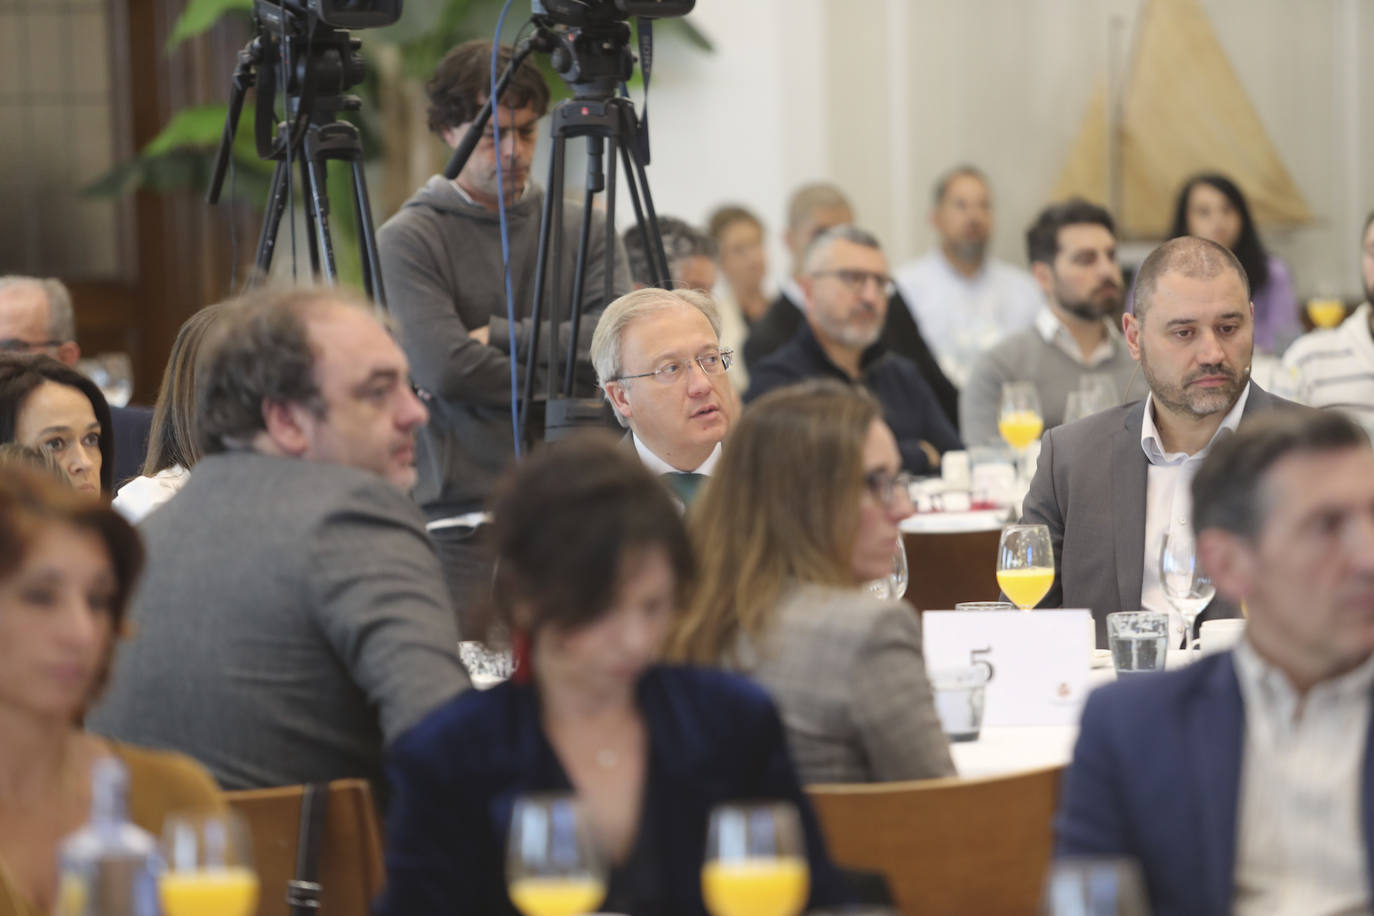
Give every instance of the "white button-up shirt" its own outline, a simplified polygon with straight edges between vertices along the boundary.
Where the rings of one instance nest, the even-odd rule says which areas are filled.
[[[1159,560],[1165,534],[1177,537],[1192,537],[1191,516],[1191,481],[1201,463],[1219,437],[1233,433],[1238,425],[1251,390],[1248,382],[1245,388],[1207,445],[1194,455],[1178,452],[1166,453],[1153,416],[1153,396],[1147,395],[1140,444],[1148,462],[1144,549],[1142,576],[1141,608],[1171,614],[1175,634],[1172,645],[1181,645],[1183,620],[1164,591],[1160,577]]]
[[[657,455],[642,442],[637,435],[632,434],[634,446],[643,464],[655,475],[661,475],[671,473],[681,473],[680,469],[673,467]],[[690,472],[709,476],[719,459],[722,449],[721,444],[717,443],[713,450],[699,466]]]
[[[1235,649],[1235,665],[1245,709],[1245,733],[1237,823],[1234,913],[1243,916],[1341,916],[1370,913],[1371,900],[1362,823],[1362,778],[1374,680],[1374,657],[1348,673],[1313,686],[1304,696],[1297,693],[1283,673],[1264,660],[1245,639]]]
[[[1089,356],[1085,359],[1077,342],[1070,331],[1049,307],[1044,307],[1037,315],[1034,326],[1042,339],[1063,352],[1080,365],[1086,368],[1095,367],[1111,360],[1115,354],[1117,347],[1122,345],[1120,333],[1111,321],[1104,319],[1106,333],[1103,339]]]

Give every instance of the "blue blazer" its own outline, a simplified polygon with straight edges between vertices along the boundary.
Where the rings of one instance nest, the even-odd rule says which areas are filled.
[[[570,781],[541,729],[538,696],[533,686],[507,683],[484,692],[468,691],[436,710],[392,746],[387,771],[391,791],[386,838],[387,887],[375,910],[381,916],[517,915],[506,893],[504,859],[509,820],[515,798],[523,793],[571,790]],[[638,686],[638,700],[648,729],[649,761],[641,831],[630,861],[636,862],[639,844],[648,842],[655,875],[638,875],[635,884],[655,888],[656,902],[638,916],[707,916],[699,888],[710,809],[719,803],[750,799],[784,799],[796,805],[802,817],[811,872],[811,907],[847,902],[847,891],[827,856],[819,827],[789,757],[779,716],[763,689],[740,677],[716,670],[661,666],[646,671]]]
[[[1238,807],[1245,725],[1243,702],[1231,652],[1206,657],[1183,669],[1120,681],[1094,691],[1087,700],[1072,762],[1066,774],[1056,824],[1056,855],[1121,855],[1137,858],[1143,869],[1154,913],[1161,916],[1226,913],[1232,910],[1237,844]],[[1374,876],[1374,756],[1370,752],[1371,731],[1366,735],[1361,804],[1368,871]]]

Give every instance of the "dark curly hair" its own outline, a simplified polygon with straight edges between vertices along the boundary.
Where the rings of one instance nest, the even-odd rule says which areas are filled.
[[[427,117],[429,130],[439,136],[446,129],[468,123],[475,118],[488,96],[490,84],[490,63],[492,43],[484,40],[474,40],[456,46],[443,59],[426,85],[426,92],[429,102]],[[527,59],[520,66],[500,99],[501,105],[512,109],[534,108],[541,117],[546,113],[550,100],[550,90],[542,74],[534,63]],[[512,47],[502,44],[498,49],[497,72],[502,73],[512,58]]]

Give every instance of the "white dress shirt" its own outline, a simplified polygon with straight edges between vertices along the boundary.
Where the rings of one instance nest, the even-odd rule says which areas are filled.
[[[1080,347],[1070,331],[1047,305],[1036,316],[1034,327],[1045,342],[1059,349],[1084,368],[1093,368],[1110,361],[1117,352],[1117,348],[1125,345],[1120,333],[1111,320],[1103,319],[1106,332],[1103,339],[1088,357],[1084,358]]]
[[[655,475],[661,475],[671,473],[682,473],[681,470],[669,464],[657,455],[644,444],[636,434],[632,434],[634,446],[643,464]],[[720,457],[722,447],[718,442],[706,459],[696,468],[689,472],[709,476]]]
[[[1192,537],[1191,516],[1191,481],[1202,461],[1219,438],[1234,432],[1239,423],[1251,389],[1248,383],[1205,448],[1192,455],[1181,452],[1166,453],[1153,417],[1153,396],[1147,394],[1140,443],[1148,462],[1145,531],[1142,577],[1141,609],[1170,613],[1174,635],[1172,645],[1180,646],[1183,632],[1183,619],[1164,591],[1160,578],[1159,563],[1164,536]]]
[[[1304,696],[1297,693],[1284,674],[1260,657],[1245,639],[1235,649],[1235,665],[1245,709],[1245,732],[1237,822],[1234,912],[1240,916],[1350,916],[1370,913],[1371,899],[1361,812],[1364,759],[1374,683],[1374,657],[1348,673],[1313,686]]]
[[[1038,312],[1046,305],[1043,293],[1028,272],[992,258],[987,258],[978,273],[971,278],[955,270],[939,247],[897,269],[894,278],[923,335],[947,377],[957,386],[962,387],[977,358],[986,350],[1007,336],[1032,326]]]

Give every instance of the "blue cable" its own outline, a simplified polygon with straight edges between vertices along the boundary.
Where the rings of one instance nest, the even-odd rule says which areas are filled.
[[[497,53],[505,20],[514,0],[506,0],[497,22],[490,61],[490,83],[489,96],[492,106],[491,120],[496,151],[498,206],[507,318],[510,337],[511,419],[515,458],[519,460],[522,456],[522,446],[519,427],[519,398],[518,361],[515,343],[515,329],[516,325],[510,265],[510,247],[504,191],[497,93]],[[533,366],[534,354],[530,353],[530,361]]]

